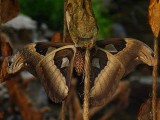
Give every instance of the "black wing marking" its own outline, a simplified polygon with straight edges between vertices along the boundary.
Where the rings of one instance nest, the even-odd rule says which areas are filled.
[[[111,38],[113,39],[108,39],[96,41],[96,45],[99,47],[104,48],[108,45],[111,44],[115,47],[117,51],[121,51],[122,50],[126,47],[126,43],[125,39],[119,38]]]
[[[38,42],[37,44],[36,42],[35,50],[36,48],[36,52],[38,52],[40,54],[45,56],[45,55],[58,48],[68,45],[72,45],[72,43],[66,43],[52,42]]]
[[[48,96],[55,102],[60,102],[67,97],[69,89],[70,81],[72,76],[73,62],[75,51],[75,47],[73,46],[66,46],[57,49],[48,54],[39,64],[36,69],[37,71],[38,76],[39,76],[42,83],[46,91]],[[63,58],[67,58],[68,60],[66,64],[67,65],[62,66],[63,60]]]

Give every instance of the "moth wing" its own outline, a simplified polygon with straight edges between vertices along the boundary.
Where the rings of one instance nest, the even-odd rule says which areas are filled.
[[[124,65],[126,70],[126,74],[127,74],[131,71],[139,64],[144,63],[150,66],[153,66],[154,64],[154,55],[152,49],[144,43],[138,40],[130,38],[126,38],[122,39],[118,38],[114,38],[112,39],[105,40],[99,41],[97,41],[97,46],[101,47],[108,50]]]
[[[26,59],[27,59],[29,58],[32,62],[32,60],[34,61],[38,61],[39,63],[39,59],[43,58],[56,49],[66,45],[68,44],[48,42],[39,42],[37,43],[32,43],[27,45],[21,50],[14,55],[15,56],[10,57],[8,64],[9,64],[8,68],[8,72],[9,74],[13,74],[21,70],[22,69],[24,69],[28,71],[34,75],[34,76],[38,76],[37,75],[33,66],[32,64],[31,66],[29,62],[28,64]],[[1,48],[5,48],[7,46],[4,44],[2,44]],[[27,58],[25,58],[27,57],[23,55],[28,54]],[[26,62],[27,64],[24,63]],[[35,63],[36,65],[36,62]]]
[[[91,52],[91,92],[90,99],[91,105],[100,105],[105,103],[109,101],[111,97],[114,93],[115,92],[118,85],[119,81],[123,76],[125,72],[124,66],[122,65],[118,59],[111,54],[105,50],[100,48],[96,49],[98,50],[92,51]]]
[[[71,77],[72,77],[73,63],[74,56],[75,52],[75,47],[71,45],[72,46],[69,46],[61,47],[51,52],[44,57],[37,66],[36,69],[38,75],[44,87],[47,94],[51,100],[57,103],[58,102],[60,102],[67,97],[69,89]]]

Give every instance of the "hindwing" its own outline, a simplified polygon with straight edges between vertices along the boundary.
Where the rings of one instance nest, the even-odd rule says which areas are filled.
[[[91,63],[91,96],[90,101],[91,99],[91,105],[99,105],[103,104],[109,100],[116,90],[116,89],[118,85],[119,80],[122,78],[125,71],[123,66],[119,60],[111,54],[105,50],[100,48],[98,48],[96,49],[91,51],[91,59],[90,57]]]
[[[101,48],[99,48],[91,51],[91,101],[91,105],[100,105],[108,102],[114,94],[118,85],[119,80],[126,74],[127,74],[139,64],[144,63],[148,65],[154,65],[154,55],[152,50],[145,44],[137,40],[129,38],[124,38],[126,39],[114,39],[99,41],[96,42],[96,45]]]
[[[69,46],[61,47],[51,52],[44,57],[39,63],[36,68],[37,73],[45,89],[47,94],[50,98],[52,100],[55,102],[60,102],[64,99],[65,99],[68,94],[70,83],[70,82],[72,75],[73,66],[73,62],[75,51],[75,47],[71,45]]]

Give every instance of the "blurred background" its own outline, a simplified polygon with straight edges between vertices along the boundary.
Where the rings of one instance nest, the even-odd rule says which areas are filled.
[[[19,0],[20,8],[20,13],[17,17],[10,21],[2,25],[2,31],[8,36],[13,47],[15,51],[21,48],[25,45],[32,42],[47,41],[45,42],[63,38],[62,37],[63,25],[63,12],[64,0]],[[96,17],[99,29],[99,33],[98,40],[102,40],[106,38],[121,38],[128,37],[137,39],[142,41],[148,45],[153,49],[153,37],[148,21],[148,10],[149,0],[92,0],[93,9]],[[129,94],[128,99],[123,101],[123,104],[117,107],[118,102],[123,95],[121,94],[120,98],[116,99],[112,102],[96,112],[90,120],[106,120],[101,117],[105,114],[111,113],[110,116],[107,120],[136,120],[138,115],[141,104],[145,102],[149,98],[151,98],[152,80],[152,68],[146,65],[139,65],[133,72],[123,79],[129,82],[130,93]],[[35,78],[30,74],[26,72],[21,72],[19,79],[21,87],[25,89],[25,93],[28,98],[29,96],[29,104],[31,104],[40,111],[36,112],[35,115],[40,114],[44,117],[41,117],[45,120],[57,120],[60,115],[61,104],[56,104],[50,101],[41,85],[39,80],[34,80]],[[5,83],[0,85],[0,110],[3,114],[5,120],[24,120],[20,112],[18,105],[12,103],[11,96],[8,94],[13,90],[7,90],[12,88],[15,83],[10,81],[13,84],[8,87]],[[67,119],[69,119],[69,113],[66,112]],[[158,85],[158,91],[160,89]]]

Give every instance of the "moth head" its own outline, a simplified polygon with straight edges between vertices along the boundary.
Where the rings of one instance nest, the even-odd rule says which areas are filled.
[[[13,56],[11,56],[8,60],[8,74],[13,74],[21,70],[25,65],[25,61],[22,54],[19,52]]]
[[[97,38],[98,32],[98,28],[97,26],[95,17],[93,12],[90,6],[86,5],[86,4],[85,0],[80,0],[79,3],[76,3],[71,1],[67,3],[66,13],[65,13],[67,25],[70,35],[73,41],[77,47],[87,47],[91,48],[94,44]]]

